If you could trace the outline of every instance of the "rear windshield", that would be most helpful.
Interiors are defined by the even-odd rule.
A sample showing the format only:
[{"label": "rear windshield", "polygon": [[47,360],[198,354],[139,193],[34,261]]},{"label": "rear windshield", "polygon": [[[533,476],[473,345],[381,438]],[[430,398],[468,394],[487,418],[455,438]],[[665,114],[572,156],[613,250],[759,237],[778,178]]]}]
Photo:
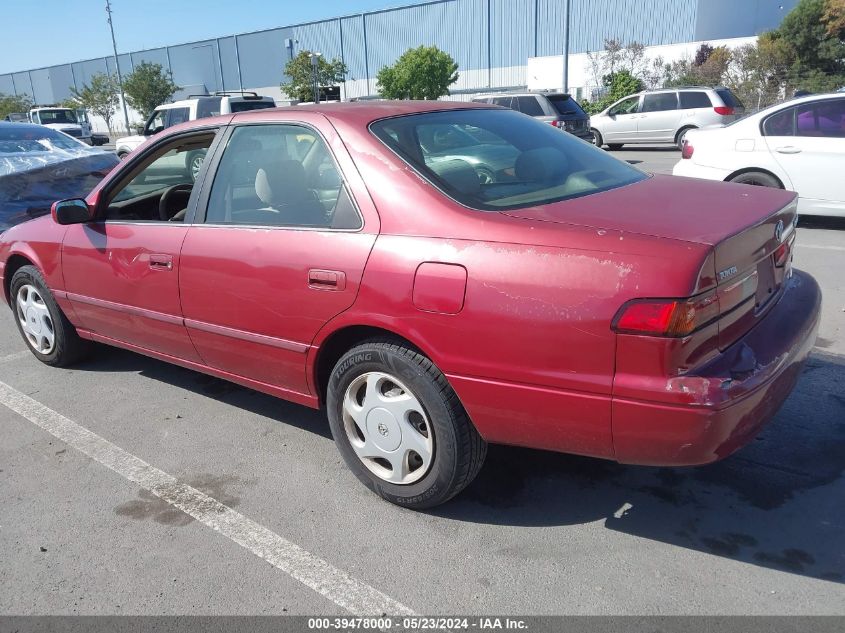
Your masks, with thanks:
[{"label": "rear windshield", "polygon": [[16,154],[30,152],[49,152],[56,148],[71,150],[77,150],[88,147],[78,141],[60,132],[45,127],[8,125],[0,125],[0,154]]},{"label": "rear windshield", "polygon": [[719,96],[724,102],[725,106],[735,108],[744,108],[744,104],[729,89],[717,89],[716,91]]},{"label": "rear windshield", "polygon": [[645,179],[646,174],[569,134],[563,134],[555,127],[512,111],[496,109],[472,109],[416,114],[375,121],[370,127],[374,135],[447,195],[463,205],[479,210],[496,211],[529,207],[606,191]]},{"label": "rear windshield", "polygon": [[563,115],[577,115],[586,117],[587,115],[577,102],[568,95],[562,94],[557,95],[548,95],[547,97],[554,107],[558,114]]},{"label": "rear windshield", "polygon": [[274,108],[276,107],[275,102],[271,101],[230,101],[230,107],[231,113],[235,113],[261,109]]}]

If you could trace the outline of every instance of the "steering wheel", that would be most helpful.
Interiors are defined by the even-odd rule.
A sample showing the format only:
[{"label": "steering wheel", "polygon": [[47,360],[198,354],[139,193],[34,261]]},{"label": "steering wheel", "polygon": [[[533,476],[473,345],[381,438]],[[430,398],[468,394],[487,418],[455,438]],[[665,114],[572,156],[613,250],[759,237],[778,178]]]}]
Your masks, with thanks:
[{"label": "steering wheel", "polygon": [[163,221],[167,221],[170,219],[168,215],[168,204],[173,193],[180,192],[190,192],[193,188],[193,184],[189,183],[181,183],[168,187],[162,194],[159,203],[159,219]]}]

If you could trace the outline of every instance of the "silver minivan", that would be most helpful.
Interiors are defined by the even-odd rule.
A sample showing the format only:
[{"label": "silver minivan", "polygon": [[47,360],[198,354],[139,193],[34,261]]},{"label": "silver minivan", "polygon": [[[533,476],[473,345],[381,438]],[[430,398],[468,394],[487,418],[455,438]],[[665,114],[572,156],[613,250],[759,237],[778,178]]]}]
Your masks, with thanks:
[{"label": "silver minivan", "polygon": [[592,132],[597,146],[607,145],[612,149],[619,149],[625,144],[660,143],[674,143],[681,149],[686,131],[712,125],[724,125],[744,116],[745,109],[743,103],[726,87],[685,87],[684,88],[644,91],[621,99],[602,112],[591,117]]}]

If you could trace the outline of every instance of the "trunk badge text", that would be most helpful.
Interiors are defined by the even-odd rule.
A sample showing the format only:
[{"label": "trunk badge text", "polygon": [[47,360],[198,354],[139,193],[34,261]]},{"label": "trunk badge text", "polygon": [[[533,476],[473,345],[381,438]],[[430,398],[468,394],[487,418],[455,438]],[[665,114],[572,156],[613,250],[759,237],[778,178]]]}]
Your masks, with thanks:
[{"label": "trunk badge text", "polygon": [[733,266],[719,272],[718,275],[720,281],[724,280],[738,272],[737,266]]}]

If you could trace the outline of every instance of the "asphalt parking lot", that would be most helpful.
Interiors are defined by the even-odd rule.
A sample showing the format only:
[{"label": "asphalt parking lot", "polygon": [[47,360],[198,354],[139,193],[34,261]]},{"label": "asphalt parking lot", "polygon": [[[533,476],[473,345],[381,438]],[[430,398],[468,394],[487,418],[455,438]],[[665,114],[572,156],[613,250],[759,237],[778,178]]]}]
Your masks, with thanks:
[{"label": "asphalt parking lot", "polygon": [[[794,264],[817,276],[825,294],[823,319],[815,350],[797,387],[771,425],[746,449],[719,464],[694,469],[654,469],[508,447],[492,447],[479,478],[456,501],[429,513],[415,513],[389,505],[368,492],[350,475],[335,449],[322,414],[209,377],[120,350],[100,348],[91,359],[73,369],[50,369],[29,356],[7,309],[0,309],[0,429],[0,614],[338,614],[372,605],[427,614],[845,614],[845,338],[845,223],[802,221]],[[670,172],[678,151],[623,150],[613,153],[648,170]],[[159,497],[135,482],[153,481]]]}]

